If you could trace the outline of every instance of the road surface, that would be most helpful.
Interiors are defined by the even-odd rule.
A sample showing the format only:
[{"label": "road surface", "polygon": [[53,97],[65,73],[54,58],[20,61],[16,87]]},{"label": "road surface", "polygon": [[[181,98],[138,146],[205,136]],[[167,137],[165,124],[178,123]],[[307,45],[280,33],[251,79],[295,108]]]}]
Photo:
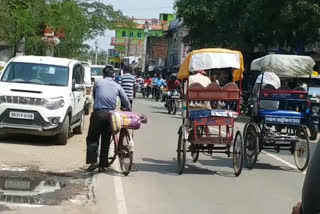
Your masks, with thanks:
[{"label": "road surface", "polygon": [[[134,110],[148,116],[148,123],[135,133],[134,171],[127,177],[121,176],[117,161],[106,173],[91,175],[84,173],[85,161],[85,140],[86,134],[72,137],[67,146],[56,146],[49,142],[43,143],[48,138],[16,139],[0,143],[0,160],[3,168],[18,167],[33,167],[40,171],[83,173],[86,187],[83,191],[77,192],[78,196],[72,196],[72,200],[67,200],[55,206],[45,206],[40,208],[9,206],[12,210],[7,213],[55,213],[104,213],[127,214],[175,214],[179,213],[190,214],[198,213],[205,214],[220,213],[229,214],[250,214],[291,213],[292,206],[300,199],[302,186],[305,174],[295,170],[293,156],[288,152],[279,153],[265,152],[259,156],[258,165],[252,170],[244,169],[239,177],[235,177],[233,173],[232,160],[225,155],[215,155],[211,157],[200,154],[199,163],[192,163],[189,153],[185,171],[183,175],[177,175],[176,156],[177,139],[178,139],[177,131],[182,122],[179,116],[168,115],[162,103],[147,99],[137,98],[134,102]],[[242,131],[245,122],[242,118],[237,124],[237,129]],[[311,149],[314,150],[315,143],[311,143]],[[81,200],[81,196],[89,195]]]}]

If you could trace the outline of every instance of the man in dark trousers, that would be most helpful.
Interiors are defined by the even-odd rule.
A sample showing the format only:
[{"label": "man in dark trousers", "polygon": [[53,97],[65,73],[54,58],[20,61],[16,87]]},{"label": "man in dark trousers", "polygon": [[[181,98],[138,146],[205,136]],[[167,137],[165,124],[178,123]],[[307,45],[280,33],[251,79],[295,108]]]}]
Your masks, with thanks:
[{"label": "man in dark trousers", "polygon": [[[87,138],[87,150],[86,163],[91,164],[87,170],[89,172],[91,172],[98,168],[99,168],[99,172],[104,172],[106,167],[108,167],[108,154],[111,136],[111,128],[109,120],[109,111],[116,109],[117,97],[121,99],[122,107],[127,110],[132,110],[127,96],[122,87],[113,80],[114,74],[113,68],[109,67],[105,67],[103,70],[104,79],[99,81],[94,85],[93,92],[94,101],[93,112],[90,119],[90,123],[89,130]],[[100,150],[99,165],[97,162],[97,152],[99,145],[99,141],[101,135],[101,146]]]}]

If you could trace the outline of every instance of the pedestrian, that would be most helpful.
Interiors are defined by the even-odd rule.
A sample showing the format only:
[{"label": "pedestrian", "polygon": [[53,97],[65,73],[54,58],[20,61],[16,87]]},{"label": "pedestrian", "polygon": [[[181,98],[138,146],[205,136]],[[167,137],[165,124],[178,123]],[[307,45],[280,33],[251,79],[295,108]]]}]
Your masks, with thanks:
[{"label": "pedestrian", "polygon": [[295,206],[293,208],[292,214],[319,214],[320,212],[320,187],[319,183],[320,173],[320,142],[318,142],[307,170],[302,191],[302,203],[299,203]]},{"label": "pedestrian", "polygon": [[152,79],[151,88],[152,86],[152,98],[156,97],[155,96],[156,86],[157,77],[158,78],[156,73],[155,73],[153,78]]},{"label": "pedestrian", "polygon": [[[206,72],[203,70],[197,70],[199,71],[195,71],[193,75],[189,76],[189,87],[191,84],[198,83],[204,87],[207,87],[211,82],[210,78],[206,76]],[[194,102],[190,103],[189,107],[195,109],[211,109],[211,107],[210,102],[206,101],[204,103],[200,103]]]},{"label": "pedestrian", "polygon": [[[93,95],[94,101],[93,112],[90,119],[90,124],[87,139],[87,148],[86,163],[90,165],[86,171],[91,172],[98,168],[99,173],[105,171],[105,167],[108,167],[108,153],[110,144],[111,134],[111,127],[109,121],[109,111],[116,109],[117,98],[119,97],[123,106],[127,110],[132,110],[127,96],[122,87],[113,80],[114,74],[113,68],[109,67],[105,67],[103,70],[103,79],[95,83],[93,90]],[[99,145],[99,140],[101,136],[100,148],[99,165],[97,162],[98,157],[97,152]]]},{"label": "pedestrian", "polygon": [[124,74],[121,78],[121,85],[127,95],[128,98],[130,102],[131,106],[132,107],[134,95],[134,90],[135,82],[136,82],[135,78],[132,74],[132,69],[129,67],[125,67],[124,70]]}]

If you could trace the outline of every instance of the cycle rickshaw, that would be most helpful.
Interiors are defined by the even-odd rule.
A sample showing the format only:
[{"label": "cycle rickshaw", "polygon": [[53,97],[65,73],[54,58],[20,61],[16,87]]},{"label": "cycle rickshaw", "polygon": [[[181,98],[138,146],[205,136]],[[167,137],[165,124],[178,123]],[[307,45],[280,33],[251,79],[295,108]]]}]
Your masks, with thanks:
[{"label": "cycle rickshaw", "polygon": [[[236,131],[234,136],[235,126],[235,121],[239,115],[240,111],[241,90],[242,76],[244,70],[243,57],[241,52],[232,50],[211,48],[207,49],[196,50],[189,54],[182,64],[178,74],[178,78],[183,81],[182,112],[183,122],[178,132],[179,136],[177,150],[178,173],[182,174],[185,168],[186,158],[186,153],[190,151],[193,162],[197,162],[200,152],[209,155],[216,153],[220,153],[227,154],[229,158],[233,153],[233,166],[236,177],[240,175],[242,170],[243,156],[243,139],[240,131]],[[189,78],[190,72],[202,70],[211,71],[216,69],[229,70],[232,81],[221,87],[215,81],[204,87],[198,83],[193,83],[189,86]],[[196,103],[209,103],[210,109],[192,109],[191,106]],[[212,108],[212,106],[217,106],[217,103],[223,103],[224,107],[217,109]],[[238,86],[235,82],[240,82]],[[187,147],[187,142],[191,145]]]},{"label": "cycle rickshaw", "polygon": [[[263,150],[273,150],[277,152],[281,150],[289,150],[294,156],[296,167],[301,171],[305,170],[308,165],[310,156],[309,145],[309,139],[306,125],[306,113],[309,107],[308,94],[303,88],[297,87],[292,90],[288,87],[287,82],[296,77],[307,75],[311,75],[313,70],[314,62],[311,57],[290,55],[281,55],[273,54],[254,60],[251,65],[251,70],[262,71],[256,82],[253,90],[251,107],[252,111],[251,121],[245,125],[244,132],[244,143],[245,153],[244,158],[246,167],[251,170],[256,163],[259,153]],[[280,77],[283,82],[281,85]]]}]

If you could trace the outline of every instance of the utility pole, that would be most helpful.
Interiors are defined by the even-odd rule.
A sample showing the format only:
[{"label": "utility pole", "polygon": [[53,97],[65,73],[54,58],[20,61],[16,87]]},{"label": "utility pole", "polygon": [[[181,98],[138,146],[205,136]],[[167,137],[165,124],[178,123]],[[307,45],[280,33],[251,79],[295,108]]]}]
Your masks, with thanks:
[{"label": "utility pole", "polygon": [[146,20],[144,27],[144,35],[145,33],[144,44],[143,54],[142,61],[142,69],[141,71],[143,75],[145,72],[146,57],[147,47],[147,41],[149,32],[150,28],[149,30],[150,26],[149,24]]},{"label": "utility pole", "polygon": [[97,66],[98,62],[98,42],[96,39],[95,44],[95,63]]}]

